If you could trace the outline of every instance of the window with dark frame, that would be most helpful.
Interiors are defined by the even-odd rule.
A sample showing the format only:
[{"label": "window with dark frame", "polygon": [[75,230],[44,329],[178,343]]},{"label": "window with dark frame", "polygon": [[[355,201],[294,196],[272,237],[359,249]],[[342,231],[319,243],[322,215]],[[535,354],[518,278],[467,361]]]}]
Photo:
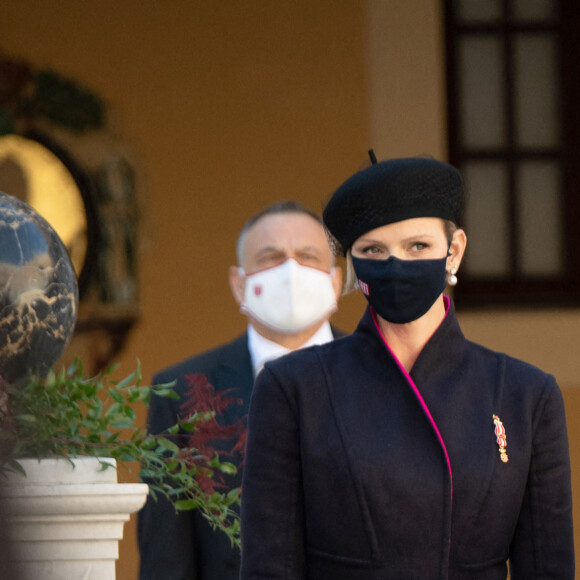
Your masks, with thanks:
[{"label": "window with dark frame", "polygon": [[580,118],[580,2],[576,0],[445,0],[449,137],[449,161],[461,169],[466,181],[467,199],[463,223],[468,236],[468,249],[454,293],[457,306],[560,306],[580,305]]}]

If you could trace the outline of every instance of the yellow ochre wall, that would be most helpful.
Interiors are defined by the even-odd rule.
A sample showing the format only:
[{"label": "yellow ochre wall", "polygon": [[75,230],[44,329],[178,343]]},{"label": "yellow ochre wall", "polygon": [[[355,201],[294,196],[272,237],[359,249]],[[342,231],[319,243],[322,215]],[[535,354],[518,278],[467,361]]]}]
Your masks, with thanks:
[{"label": "yellow ochre wall", "polygon": [[[20,0],[4,4],[0,21],[0,49],[11,56],[27,59],[38,67],[51,67],[91,87],[110,103],[110,125],[132,149],[140,177],[141,241],[139,253],[142,316],[118,361],[127,373],[140,358],[146,378],[162,367],[237,335],[245,326],[227,287],[227,267],[235,261],[234,244],[245,218],[270,202],[296,198],[317,211],[334,188],[365,161],[367,148],[374,147],[379,158],[427,153],[445,159],[445,95],[441,8],[438,0],[209,0],[101,0],[97,2]],[[580,358],[573,352],[580,339],[580,317],[577,311],[538,311],[530,312],[461,313],[460,317],[467,337],[527,360],[555,374],[563,388],[567,404],[573,468],[580,464],[577,450],[580,434],[574,418],[580,401]],[[126,526],[117,567],[118,580],[136,580],[138,563],[134,519]],[[352,330],[364,305],[359,297],[346,297],[333,321],[346,330]],[[574,492],[580,490],[580,473],[574,470]]]}]

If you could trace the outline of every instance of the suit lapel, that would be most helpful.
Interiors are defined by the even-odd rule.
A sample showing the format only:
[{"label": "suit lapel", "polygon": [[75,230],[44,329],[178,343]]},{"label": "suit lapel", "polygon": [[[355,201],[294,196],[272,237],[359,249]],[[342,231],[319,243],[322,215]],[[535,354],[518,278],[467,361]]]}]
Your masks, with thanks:
[{"label": "suit lapel", "polygon": [[247,342],[247,334],[245,333],[220,352],[220,358],[215,370],[213,379],[220,389],[232,389],[231,395],[239,398],[244,402],[240,405],[232,405],[224,411],[224,419],[229,423],[234,422],[241,417],[247,415],[254,379],[250,355]]}]

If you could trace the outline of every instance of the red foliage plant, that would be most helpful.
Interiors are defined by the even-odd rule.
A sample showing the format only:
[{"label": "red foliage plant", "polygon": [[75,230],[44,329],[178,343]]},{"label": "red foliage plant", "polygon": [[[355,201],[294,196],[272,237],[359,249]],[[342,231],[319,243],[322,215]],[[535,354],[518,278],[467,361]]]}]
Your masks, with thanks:
[{"label": "red foliage plant", "polygon": [[[226,457],[238,467],[242,466],[244,457],[247,433],[245,416],[238,419],[232,424],[222,423],[219,419],[223,418],[225,411],[232,405],[242,405],[244,400],[233,395],[235,388],[217,391],[204,374],[199,373],[185,375],[185,379],[189,385],[184,401],[180,406],[181,420],[186,421],[195,414],[204,413],[211,413],[212,417],[197,424],[194,431],[186,435],[186,442],[179,454],[181,459],[185,459],[197,465],[210,462],[215,456]],[[202,468],[196,478],[203,492],[210,494],[228,487],[222,473]]]}]

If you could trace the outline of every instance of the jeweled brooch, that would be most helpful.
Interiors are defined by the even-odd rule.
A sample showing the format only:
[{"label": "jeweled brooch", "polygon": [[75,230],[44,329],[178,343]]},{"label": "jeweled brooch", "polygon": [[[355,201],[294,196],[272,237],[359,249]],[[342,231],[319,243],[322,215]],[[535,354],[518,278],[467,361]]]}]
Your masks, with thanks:
[{"label": "jeweled brooch", "polygon": [[498,450],[500,454],[500,458],[502,462],[507,463],[509,460],[506,449],[507,443],[506,432],[502,422],[498,416],[494,414],[493,419],[495,426],[494,432],[495,432],[497,444],[498,444]]}]

